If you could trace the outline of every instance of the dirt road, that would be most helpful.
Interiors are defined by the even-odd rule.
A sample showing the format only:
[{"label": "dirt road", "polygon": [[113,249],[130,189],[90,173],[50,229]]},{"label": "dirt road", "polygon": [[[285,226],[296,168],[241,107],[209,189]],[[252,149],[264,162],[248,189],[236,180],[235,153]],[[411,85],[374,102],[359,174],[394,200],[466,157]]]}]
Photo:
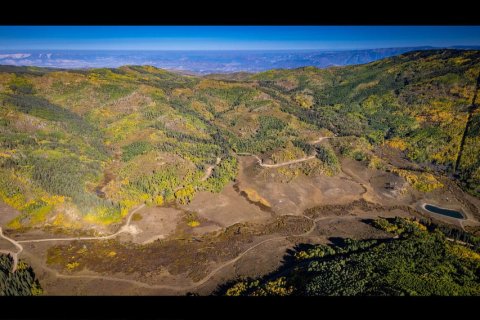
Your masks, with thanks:
[{"label": "dirt road", "polygon": [[336,137],[319,137],[318,139],[311,142],[309,143],[312,144],[316,144],[320,143],[325,140],[327,139],[331,139]]},{"label": "dirt road", "polygon": [[[297,159],[281,163],[275,164],[264,164],[261,158],[255,154],[239,152],[237,155],[246,156],[252,156],[256,158],[257,159],[257,163],[262,167],[271,168],[276,168],[306,161],[313,159],[317,156],[316,155],[312,155],[310,156]],[[325,140],[326,139],[330,139],[335,137],[320,137],[316,140],[309,143],[312,144],[317,144]]]},{"label": "dirt road", "polygon": [[10,242],[19,249],[17,252],[15,252],[7,250],[0,250],[0,252],[4,253],[9,254],[11,255],[14,261],[12,268],[12,273],[15,272],[18,265],[18,256],[23,250],[23,246],[21,245],[16,241],[10,238],[3,234],[3,231],[1,227],[0,228],[0,237]]},{"label": "dirt road", "polygon": [[271,168],[275,168],[289,165],[310,160],[316,157],[315,155],[285,162],[276,164],[264,164],[261,158],[254,154],[248,153],[237,153],[237,155],[246,156],[252,156],[256,158],[259,165],[263,167]]},{"label": "dirt road", "polygon": [[[279,240],[283,240],[289,237],[296,236],[307,236],[316,228],[316,221],[306,216],[303,216],[314,223],[311,228],[305,232],[297,235],[279,236],[270,238],[263,240],[248,248],[234,258],[223,263],[214,269],[199,281],[186,286],[165,285],[161,284],[156,285],[154,284],[150,285],[150,284],[135,280],[118,278],[99,275],[68,275],[62,274],[55,270],[46,266],[42,262],[42,268],[52,274],[56,277],[70,279],[68,278],[77,279],[94,279],[110,281],[123,282],[131,284],[139,287],[151,289],[165,289],[175,291],[185,291],[194,290],[202,286],[220,271],[226,267],[236,262],[255,249],[266,243]],[[323,220],[322,218],[317,220]]]},{"label": "dirt road", "polygon": [[203,177],[202,177],[200,181],[205,181],[210,177],[213,172],[213,169],[221,162],[221,158],[217,157],[215,165],[212,165],[208,166]]},{"label": "dirt road", "polygon": [[104,240],[111,239],[117,236],[122,233],[130,233],[129,228],[131,221],[132,215],[139,210],[146,206],[143,204],[130,212],[126,222],[118,231],[110,235],[105,236],[87,237],[83,237],[61,238],[50,238],[42,239],[24,240],[16,241],[16,243],[34,243],[43,242],[60,241],[64,241],[87,240]]},{"label": "dirt road", "polygon": [[10,242],[14,245],[19,249],[17,252],[6,250],[0,250],[1,253],[11,254],[14,260],[14,263],[12,267],[12,272],[15,272],[18,264],[18,256],[24,249],[20,243],[36,243],[40,242],[63,241],[86,240],[104,240],[113,238],[122,233],[130,233],[129,226],[130,228],[131,219],[134,213],[143,208],[146,204],[142,204],[130,212],[128,216],[125,224],[116,232],[110,235],[105,236],[89,237],[58,238],[35,239],[31,240],[23,240],[17,241],[8,237],[4,235],[1,226],[0,229],[0,237]]}]

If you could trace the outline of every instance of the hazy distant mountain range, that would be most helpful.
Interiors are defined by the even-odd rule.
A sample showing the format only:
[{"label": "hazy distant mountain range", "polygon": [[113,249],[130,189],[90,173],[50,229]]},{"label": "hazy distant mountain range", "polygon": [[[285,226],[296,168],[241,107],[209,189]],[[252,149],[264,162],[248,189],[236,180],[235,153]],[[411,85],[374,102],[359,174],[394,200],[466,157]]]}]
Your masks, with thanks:
[{"label": "hazy distant mountain range", "polygon": [[[315,66],[321,68],[332,66],[339,66],[365,63],[415,50],[428,50],[434,47],[419,47],[385,48],[378,49],[327,51],[310,50],[306,51],[175,51],[100,51],[34,50],[0,50],[0,65],[31,66],[62,68],[89,68],[118,67],[124,65],[150,65],[160,68],[179,71],[186,71],[198,74],[221,73],[237,72],[241,71],[250,72],[258,72],[271,69],[286,68],[296,68],[306,66]],[[480,49],[480,47],[464,46],[456,46],[450,48],[463,49]]]}]

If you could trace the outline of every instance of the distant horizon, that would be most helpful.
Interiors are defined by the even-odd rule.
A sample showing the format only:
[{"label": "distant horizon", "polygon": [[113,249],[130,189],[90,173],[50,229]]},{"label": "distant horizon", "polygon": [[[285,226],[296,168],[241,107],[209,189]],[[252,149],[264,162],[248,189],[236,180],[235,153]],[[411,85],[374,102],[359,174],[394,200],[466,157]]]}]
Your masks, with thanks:
[{"label": "distant horizon", "polygon": [[43,48],[31,49],[27,48],[19,49],[0,49],[0,52],[34,51],[72,51],[79,52],[83,51],[90,52],[100,52],[105,51],[110,52],[114,51],[121,52],[179,52],[232,52],[238,51],[247,52],[269,52],[302,51],[322,52],[337,51],[358,51],[371,50],[394,49],[405,49],[409,48],[413,49],[418,48],[447,49],[472,48],[480,48],[480,45],[463,45],[441,46],[420,45],[416,46],[385,47],[358,48],[322,49],[304,49],[300,48],[288,49],[92,49],[53,49]]},{"label": "distant horizon", "polygon": [[123,66],[138,66],[147,65],[166,70],[200,74],[248,72],[252,73],[275,69],[292,69],[311,66],[321,68],[359,64],[367,63],[413,51],[454,49],[459,50],[479,50],[480,46],[473,46],[463,45],[450,47],[437,47],[427,46],[342,50],[321,50],[317,49],[303,50],[299,49],[283,50],[146,50],[79,50],[75,49],[67,50],[58,49],[48,50],[43,49],[5,50],[0,50],[0,65],[9,66],[26,66],[63,69],[78,69],[117,68]]},{"label": "distant horizon", "polygon": [[434,47],[469,46],[480,46],[480,26],[0,26],[0,50],[97,50],[120,51],[233,51],[270,50],[370,50],[378,48],[396,48],[429,46]]}]

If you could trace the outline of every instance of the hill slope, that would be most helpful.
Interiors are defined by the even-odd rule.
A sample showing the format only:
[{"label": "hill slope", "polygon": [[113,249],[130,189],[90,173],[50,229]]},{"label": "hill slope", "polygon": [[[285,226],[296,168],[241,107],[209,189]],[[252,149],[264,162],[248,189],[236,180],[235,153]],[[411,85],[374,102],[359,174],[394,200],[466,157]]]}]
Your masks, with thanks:
[{"label": "hill slope", "polygon": [[[118,222],[134,206],[143,202],[160,205],[173,202],[186,203],[200,190],[218,192],[237,175],[237,153],[246,152],[257,154],[274,162],[288,161],[315,153],[309,143],[321,136],[336,134],[344,138],[332,142],[337,152],[377,164],[390,164],[399,175],[405,175],[422,191],[437,187],[435,175],[454,175],[465,189],[478,196],[480,192],[480,117],[474,99],[480,68],[480,51],[435,50],[409,53],[364,65],[319,69],[311,67],[292,70],[276,70],[224,80],[180,75],[147,66],[125,66],[117,69],[59,70],[24,67],[0,67],[0,198],[23,213],[8,224],[13,229],[40,226],[74,228]],[[334,174],[334,152],[321,151],[330,156],[318,157],[318,164],[325,173]],[[407,160],[408,168],[396,163],[396,159]]]}]

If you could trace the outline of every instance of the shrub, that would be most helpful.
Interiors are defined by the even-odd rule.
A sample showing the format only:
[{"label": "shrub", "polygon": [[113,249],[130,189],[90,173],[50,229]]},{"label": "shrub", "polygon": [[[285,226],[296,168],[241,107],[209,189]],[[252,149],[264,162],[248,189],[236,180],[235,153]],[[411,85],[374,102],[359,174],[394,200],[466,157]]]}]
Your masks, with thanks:
[{"label": "shrub", "polygon": [[129,161],[135,157],[139,155],[144,154],[153,149],[153,147],[149,142],[145,141],[137,141],[123,147],[122,160],[126,162],[127,161]]}]

